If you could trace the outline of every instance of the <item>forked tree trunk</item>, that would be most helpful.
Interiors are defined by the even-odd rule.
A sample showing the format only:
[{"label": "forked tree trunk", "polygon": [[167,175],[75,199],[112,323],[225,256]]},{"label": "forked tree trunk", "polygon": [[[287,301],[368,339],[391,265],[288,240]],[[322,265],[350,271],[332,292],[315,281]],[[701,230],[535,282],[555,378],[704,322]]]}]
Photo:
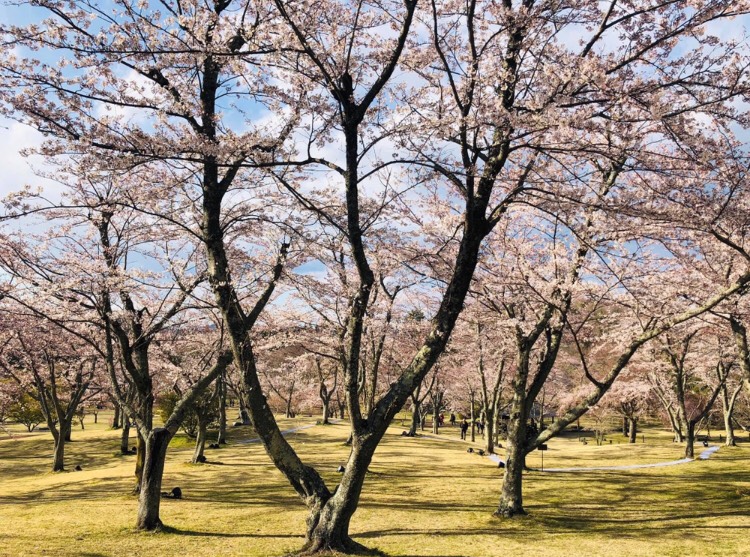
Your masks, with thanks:
[{"label": "forked tree trunk", "polygon": [[526,424],[523,420],[511,420],[509,424],[507,455],[499,505],[494,514],[499,517],[510,518],[519,515],[525,515],[526,513],[523,507],[523,492],[522,475],[525,465]]},{"label": "forked tree trunk", "polygon": [[121,444],[120,449],[122,455],[130,453],[129,441],[130,429],[130,423],[128,417],[123,417],[122,421]]},{"label": "forked tree trunk", "polygon": [[329,417],[330,419],[330,398],[326,399],[323,399],[323,414],[322,423],[325,424],[329,424],[330,422]]},{"label": "forked tree trunk", "polygon": [[629,421],[629,443],[636,443],[637,429],[637,418],[629,418],[628,423]]},{"label": "forked tree trunk", "polygon": [[623,416],[623,420],[622,431],[623,436],[628,436],[629,434],[629,420],[627,416]]},{"label": "forked tree trunk", "polygon": [[166,428],[153,428],[149,434],[145,444],[145,460],[143,465],[137,522],[136,529],[152,531],[160,529],[162,525],[159,514],[160,510],[161,488],[167,449],[172,435]]},{"label": "forked tree trunk", "polygon": [[355,441],[340,484],[334,494],[325,502],[320,501],[318,506],[312,508],[307,520],[306,544],[303,548],[302,554],[335,551],[346,553],[360,552],[364,547],[353,541],[349,535],[349,529],[350,521],[357,507],[368,467],[377,444],[371,437],[367,447],[358,447]]}]

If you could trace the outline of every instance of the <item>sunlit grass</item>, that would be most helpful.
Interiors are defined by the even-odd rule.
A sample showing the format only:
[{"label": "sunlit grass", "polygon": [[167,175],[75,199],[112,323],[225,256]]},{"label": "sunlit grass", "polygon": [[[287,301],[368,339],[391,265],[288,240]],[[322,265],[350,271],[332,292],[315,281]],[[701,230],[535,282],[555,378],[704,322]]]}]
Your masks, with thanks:
[{"label": "sunlit grass", "polygon": [[[491,516],[499,494],[501,472],[490,460],[466,452],[466,445],[423,438],[401,438],[401,427],[393,427],[376,453],[352,527],[352,535],[362,544],[397,556],[557,556],[750,555],[745,533],[750,525],[750,497],[739,494],[750,487],[750,445],[722,449],[708,461],[673,467],[619,472],[558,473],[528,472],[524,483],[528,517],[501,521]],[[147,556],[242,555],[254,556],[281,555],[302,546],[306,511],[288,483],[271,464],[260,445],[236,442],[253,435],[249,428],[230,428],[230,445],[219,450],[207,450],[208,465],[189,465],[193,442],[179,438],[170,450],[163,487],[181,486],[186,499],[179,501],[165,500],[162,505],[162,518],[170,530],[153,535],[133,531],[137,501],[129,494],[133,481],[134,456],[114,456],[119,448],[119,431],[107,431],[107,419],[100,416],[100,424],[74,430],[66,461],[69,470],[80,463],[83,472],[49,473],[52,449],[50,433],[41,433],[10,440],[0,435],[0,555],[142,555]],[[612,434],[613,445],[580,444],[576,435],[550,441],[544,468],[641,463],[681,459],[684,447],[672,443],[669,433],[648,429],[645,444],[630,445]],[[316,465],[331,484],[337,481],[336,467],[346,459],[346,425],[306,429],[290,436],[290,440],[307,461]],[[282,428],[315,423],[316,418],[281,419]],[[458,429],[446,427],[441,438],[458,438]],[[540,454],[535,451],[527,464],[538,468]]]}]

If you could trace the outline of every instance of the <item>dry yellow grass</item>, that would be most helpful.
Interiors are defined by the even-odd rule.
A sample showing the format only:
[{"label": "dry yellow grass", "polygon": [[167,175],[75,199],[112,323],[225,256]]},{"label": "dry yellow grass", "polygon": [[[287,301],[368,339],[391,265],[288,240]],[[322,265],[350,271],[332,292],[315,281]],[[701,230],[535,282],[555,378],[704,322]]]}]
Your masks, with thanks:
[{"label": "dry yellow grass", "polygon": [[[387,555],[424,557],[569,556],[587,555],[613,557],[708,555],[735,556],[750,555],[745,533],[750,523],[750,445],[721,449],[711,460],[673,467],[621,472],[557,473],[529,472],[525,478],[527,517],[504,521],[491,517],[499,492],[501,471],[487,459],[465,452],[466,445],[428,439],[401,438],[399,428],[393,428],[376,454],[352,528],[354,539]],[[67,460],[69,469],[81,463],[84,471],[50,474],[51,438],[47,432],[0,442],[0,555],[109,556],[281,555],[301,547],[306,511],[288,484],[270,463],[259,444],[235,445],[206,452],[211,464],[196,466],[187,463],[192,447],[178,439],[168,457],[164,488],[180,485],[186,497],[183,501],[163,501],[162,518],[171,530],[155,534],[134,532],[136,500],[128,494],[132,486],[133,456],[116,457],[119,432],[107,431],[102,423],[74,433]],[[671,443],[666,432],[646,431],[646,445],[611,444],[600,447],[580,444],[575,437],[553,440],[545,457],[545,467],[640,463],[681,458],[682,447]],[[293,444],[305,458],[319,467],[328,482],[337,481],[336,468],[347,456],[345,425],[313,427],[290,436]],[[314,422],[314,417],[282,421],[284,427]],[[538,466],[539,452],[528,459],[531,467]],[[446,436],[458,436],[457,429],[446,428]]]}]

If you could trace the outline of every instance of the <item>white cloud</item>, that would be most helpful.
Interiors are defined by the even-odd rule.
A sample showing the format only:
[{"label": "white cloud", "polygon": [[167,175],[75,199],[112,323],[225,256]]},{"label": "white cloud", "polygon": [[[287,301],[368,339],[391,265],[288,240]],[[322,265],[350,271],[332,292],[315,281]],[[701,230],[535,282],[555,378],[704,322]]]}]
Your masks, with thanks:
[{"label": "white cloud", "polygon": [[36,175],[35,170],[46,170],[43,158],[37,155],[32,155],[25,157],[21,155],[21,150],[38,148],[44,140],[43,135],[30,127],[11,120],[0,119],[0,188],[0,197],[3,197],[28,185],[34,188],[43,188],[47,196],[58,197],[61,189],[60,185],[46,178]]}]

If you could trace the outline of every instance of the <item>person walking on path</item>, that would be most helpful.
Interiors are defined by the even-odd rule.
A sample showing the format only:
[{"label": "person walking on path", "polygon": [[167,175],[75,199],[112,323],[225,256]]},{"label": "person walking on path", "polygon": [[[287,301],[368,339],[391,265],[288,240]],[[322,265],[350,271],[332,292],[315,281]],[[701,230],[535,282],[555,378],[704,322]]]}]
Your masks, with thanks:
[{"label": "person walking on path", "polygon": [[461,433],[461,440],[465,440],[469,425],[466,419],[464,419],[461,423],[460,427]]},{"label": "person walking on path", "polygon": [[451,412],[449,420],[451,427],[455,426],[456,420],[456,418],[455,413]]}]

